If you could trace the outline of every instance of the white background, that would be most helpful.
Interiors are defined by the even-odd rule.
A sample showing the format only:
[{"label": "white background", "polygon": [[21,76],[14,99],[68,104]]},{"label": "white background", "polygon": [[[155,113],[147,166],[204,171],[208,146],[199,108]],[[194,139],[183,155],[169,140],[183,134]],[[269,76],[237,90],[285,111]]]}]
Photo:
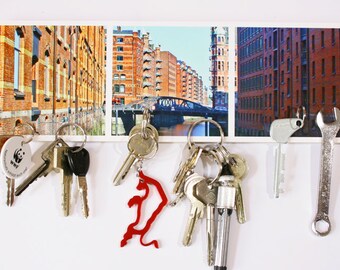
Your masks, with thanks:
[{"label": "white background", "polygon": [[[152,247],[141,247],[138,238],[133,238],[125,248],[119,248],[120,241],[127,227],[135,218],[135,209],[126,208],[127,201],[136,194],[136,179],[132,173],[123,185],[114,188],[111,180],[128,151],[124,142],[89,142],[87,147],[91,154],[92,162],[88,176],[90,216],[87,221],[81,215],[79,198],[73,201],[72,215],[66,218],[62,216],[60,206],[60,181],[57,175],[53,174],[36,182],[18,198],[11,209],[5,205],[5,181],[0,182],[0,270],[15,269],[142,269],[209,269],[205,262],[206,246],[203,223],[197,228],[192,247],[182,247],[181,241],[189,206],[187,200],[175,208],[166,208],[154,225],[147,238],[160,240],[161,248],[157,250]],[[320,154],[320,143],[296,143],[288,145],[287,153],[286,190],[279,200],[271,198],[269,192],[272,173],[272,145],[267,143],[226,143],[230,151],[243,155],[249,163],[250,171],[244,182],[244,197],[248,215],[248,222],[242,225],[232,221],[229,255],[229,268],[237,270],[262,269],[300,269],[340,269],[340,228],[339,177],[340,147],[336,145],[334,162],[330,216],[333,227],[330,235],[324,238],[316,237],[311,230],[311,225],[316,209]],[[174,24],[193,24],[234,23],[259,25],[340,26],[339,5],[337,0],[311,1],[286,0],[281,2],[244,0],[234,1],[178,1],[99,1],[91,2],[79,1],[16,1],[2,0],[0,17],[2,24],[22,22],[73,20],[84,23],[127,22]],[[169,196],[173,185],[172,181],[181,158],[184,143],[162,143],[156,157],[145,164],[145,173],[161,181]],[[34,152],[42,143],[34,142],[31,147]],[[75,191],[73,199],[77,198]]]}]

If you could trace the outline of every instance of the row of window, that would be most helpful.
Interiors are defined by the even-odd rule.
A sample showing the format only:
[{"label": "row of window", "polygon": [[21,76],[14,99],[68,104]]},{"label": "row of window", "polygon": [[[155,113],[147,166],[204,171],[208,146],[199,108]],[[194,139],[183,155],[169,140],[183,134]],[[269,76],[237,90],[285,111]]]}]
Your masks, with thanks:
[{"label": "row of window", "polygon": [[238,56],[239,55],[240,60],[252,56],[252,55],[262,51],[263,49],[263,36],[261,36],[259,37],[248,44],[240,48],[239,52]]},{"label": "row of window", "polygon": [[261,32],[263,28],[255,27],[249,27],[240,32],[240,39],[239,41],[240,45],[241,45]]},{"label": "row of window", "polygon": [[114,74],[113,76],[113,80],[126,80],[126,75],[124,74]]},{"label": "row of window", "polygon": [[239,71],[241,76],[244,76],[251,73],[259,71],[263,69],[263,58],[261,55],[260,57],[254,58],[249,61],[245,62],[247,63],[242,63],[240,66],[240,71]]},{"label": "row of window", "polygon": [[263,75],[258,75],[260,76],[249,77],[251,78],[241,79],[240,82],[240,91],[247,91],[258,90],[263,89],[264,84],[263,83]]}]

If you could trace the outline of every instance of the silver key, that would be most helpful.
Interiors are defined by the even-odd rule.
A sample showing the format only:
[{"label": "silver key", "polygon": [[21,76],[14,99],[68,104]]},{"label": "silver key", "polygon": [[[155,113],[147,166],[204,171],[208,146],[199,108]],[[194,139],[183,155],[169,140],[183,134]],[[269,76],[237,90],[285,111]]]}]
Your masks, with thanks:
[{"label": "silver key", "polygon": [[176,174],[175,178],[174,179],[175,185],[173,189],[173,193],[177,195],[175,200],[171,201],[169,205],[171,206],[175,206],[184,196],[184,186],[186,178],[192,174],[193,174],[193,171],[202,153],[203,149],[199,147],[195,147],[190,154],[189,158],[185,161],[180,164],[180,167]]},{"label": "silver key", "polygon": [[54,154],[54,148],[58,146],[69,146],[60,138],[58,138],[50,144],[40,153],[35,154],[40,155],[43,162],[39,165],[37,169],[36,169],[25,179],[23,181],[16,189],[15,192],[15,196],[19,196],[23,191],[27,189],[29,185],[33,183],[38,178],[43,176],[47,176],[52,170],[55,170],[53,162]]},{"label": "silver key", "polygon": [[208,179],[204,179],[197,183],[194,188],[195,197],[200,199],[206,206],[206,221],[207,241],[208,245],[207,254],[208,265],[213,265],[214,261],[214,246],[215,240],[214,242],[215,236],[215,215],[214,215],[217,193],[217,189],[213,186],[208,183]]},{"label": "silver key", "polygon": [[278,119],[273,121],[270,127],[270,134],[271,138],[275,140],[279,144],[275,150],[275,158],[274,181],[274,194],[275,198],[279,198],[279,194],[283,192],[283,189],[279,187],[284,181],[284,175],[285,167],[284,169],[285,158],[285,154],[282,150],[282,145],[288,143],[288,140],[295,132],[303,127],[304,123],[303,119],[297,118],[288,118],[284,119]]},{"label": "silver key", "polygon": [[196,224],[199,219],[203,218],[204,214],[205,206],[205,204],[196,197],[195,192],[195,185],[202,180],[205,181],[205,178],[195,173],[191,175],[187,178],[187,179],[184,186],[184,192],[187,198],[190,200],[191,204],[191,208],[189,217],[183,240],[183,245],[188,247],[191,243],[194,230]]},{"label": "silver key", "polygon": [[68,216],[70,212],[71,197],[71,193],[72,177],[73,173],[70,167],[69,166],[68,160],[66,154],[68,150],[68,146],[62,146],[60,147],[55,147],[54,149],[53,166],[56,172],[60,174],[62,183],[62,208],[64,216]]},{"label": "silver key", "polygon": [[119,185],[125,178],[133,164],[139,159],[142,159],[150,155],[154,154],[158,147],[157,143],[158,135],[153,133],[153,130],[149,129],[145,129],[148,136],[144,139],[142,132],[137,132],[131,135],[129,139],[128,144],[129,153],[123,164],[115,176],[113,180],[113,185]]},{"label": "silver key", "polygon": [[235,208],[235,202],[236,190],[234,186],[234,176],[228,176],[224,175],[219,178],[218,183],[218,190],[216,208],[217,223],[216,230],[216,245],[215,256],[214,269],[227,269],[227,260],[228,248],[230,225],[230,218],[234,208]]},{"label": "silver key", "polygon": [[334,140],[340,128],[340,110],[334,107],[335,121],[328,124],[324,123],[322,114],[321,112],[317,113],[316,122],[320,129],[322,134],[321,156],[320,171],[319,193],[318,200],[318,208],[316,216],[312,224],[312,228],[315,233],[320,236],[324,236],[328,235],[331,230],[331,223],[328,216],[329,212],[330,190],[331,186],[332,170],[333,156],[334,144]]}]

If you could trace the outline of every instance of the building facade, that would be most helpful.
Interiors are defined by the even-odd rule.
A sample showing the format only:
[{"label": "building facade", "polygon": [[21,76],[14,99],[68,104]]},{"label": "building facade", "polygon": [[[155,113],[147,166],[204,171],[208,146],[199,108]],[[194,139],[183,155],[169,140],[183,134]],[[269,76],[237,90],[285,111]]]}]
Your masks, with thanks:
[{"label": "building facade", "polygon": [[339,29],[277,28],[238,28],[238,77],[239,83],[236,122],[236,135],[255,136],[269,135],[270,124],[274,120],[280,118],[289,118],[294,116],[298,107],[302,106],[306,108],[308,117],[303,130],[304,135],[318,135],[318,129],[315,124],[315,118],[318,111],[323,110],[326,120],[332,118],[332,109],[339,104],[340,92],[336,90],[340,88],[340,71],[339,67],[340,51]]},{"label": "building facade", "polygon": [[150,33],[142,33],[139,31],[123,30],[119,26],[113,33],[113,102],[117,104],[127,104],[148,96],[170,96],[188,99],[195,102],[203,103],[204,99],[203,87],[203,81],[201,76],[183,61],[178,60],[176,56],[168,51],[162,51],[160,45],[156,46],[152,43]]},{"label": "building facade", "polygon": [[227,110],[228,106],[228,84],[229,74],[228,70],[229,64],[229,58],[228,54],[229,50],[228,27],[211,27],[211,43],[210,50],[211,54],[210,59],[211,63],[210,72],[210,78],[211,84],[210,88],[212,92],[212,98],[213,108],[215,108],[223,110]]},{"label": "building facade", "polygon": [[[61,122],[68,121],[72,116],[74,121],[81,123],[87,128],[91,128],[86,119],[82,116],[85,112],[90,113],[99,110],[103,104],[105,84],[105,31],[103,27],[91,26],[0,26],[0,126],[2,134],[9,133],[17,122],[32,122],[38,126],[38,131],[42,134],[51,134]],[[58,123],[54,124],[44,125],[46,123]]]}]

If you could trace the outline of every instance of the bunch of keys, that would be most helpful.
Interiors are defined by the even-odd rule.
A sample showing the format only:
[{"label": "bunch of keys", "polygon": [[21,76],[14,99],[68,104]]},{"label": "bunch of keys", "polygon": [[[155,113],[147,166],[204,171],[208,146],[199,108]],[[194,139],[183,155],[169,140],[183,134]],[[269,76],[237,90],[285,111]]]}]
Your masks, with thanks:
[{"label": "bunch of keys", "polygon": [[[227,246],[229,229],[229,221],[232,210],[236,208],[238,222],[241,224],[247,221],[243,201],[241,185],[240,183],[247,173],[248,169],[246,162],[241,156],[234,154],[230,154],[228,150],[222,145],[224,137],[223,130],[217,122],[205,119],[195,122],[189,130],[188,137],[188,148],[192,150],[190,157],[187,161],[182,162],[175,178],[175,187],[173,191],[177,196],[176,200],[170,205],[175,206],[179,199],[185,196],[189,199],[191,206],[189,218],[183,239],[183,245],[190,246],[195,227],[198,221],[206,215],[207,247],[208,245],[207,255],[208,265],[215,265],[215,267],[226,267]],[[208,145],[203,148],[199,147],[191,141],[191,132],[196,125],[203,122],[209,122],[215,125],[219,128],[221,135],[221,140],[219,144],[215,145]],[[219,170],[214,179],[200,175],[194,172],[198,159],[203,156],[212,157],[214,161],[218,164]],[[226,176],[229,179],[227,183],[223,180]]]},{"label": "bunch of keys", "polygon": [[[145,193],[143,196],[135,196],[130,199],[128,203],[128,207],[137,206],[137,215],[136,220],[129,225],[121,241],[121,247],[124,247],[133,236],[134,235],[139,235],[141,245],[146,246],[152,245],[157,248],[159,248],[159,244],[157,240],[154,240],[147,243],[144,242],[144,237],[150,229],[153,223],[162,210],[167,205],[168,201],[167,197],[160,183],[156,180],[145,175],[142,170],[143,160],[152,158],[157,153],[158,147],[158,132],[150,123],[150,112],[146,107],[143,111],[143,119],[141,124],[136,126],[131,129],[127,146],[129,151],[128,157],[126,159],[113,180],[114,185],[119,185],[124,180],[132,166],[136,163],[138,182],[136,189],[140,191],[144,189]],[[141,210],[145,201],[147,200],[150,192],[150,188],[155,188],[161,199],[157,207],[147,221],[145,226],[142,229],[138,228],[142,213]]]},{"label": "bunch of keys", "polygon": [[30,165],[32,156],[30,147],[29,146],[29,142],[31,142],[36,132],[34,127],[27,123],[16,125],[13,131],[16,132],[18,128],[28,127],[32,133],[30,138],[27,140],[22,136],[17,135],[9,136],[2,136],[1,139],[0,151],[0,155],[1,163],[0,161],[1,168],[3,172],[6,177],[7,191],[7,200],[6,202],[7,206],[12,206],[14,202],[15,179],[23,176],[27,172]]},{"label": "bunch of keys", "polygon": [[[62,209],[64,216],[68,216],[70,214],[71,200],[71,188],[74,173],[76,175],[78,182],[78,190],[81,197],[83,213],[84,217],[88,217],[89,213],[89,210],[87,198],[87,186],[86,177],[90,164],[89,152],[84,148],[87,138],[86,132],[78,124],[70,123],[66,123],[61,126],[58,129],[55,136],[55,140],[47,146],[45,146],[34,154],[33,160],[38,160],[39,163],[33,168],[27,178],[25,178],[21,184],[16,187],[15,194],[17,197],[28,188],[34,181],[43,176],[45,177],[52,171],[60,174],[62,185]],[[70,147],[60,136],[61,131],[65,128],[71,126],[80,129],[83,134],[84,139],[80,147]]]},{"label": "bunch of keys", "polygon": [[[277,142],[278,144],[277,148],[275,148],[275,155],[274,184],[273,189],[275,198],[279,198],[279,194],[283,193],[283,189],[280,187],[283,182],[284,184],[284,177],[285,165],[284,167],[285,159],[285,150],[281,148],[284,144],[286,147],[288,140],[293,134],[304,126],[304,121],[306,116],[306,112],[304,107],[299,107],[296,114],[296,118],[277,119],[273,121],[270,127],[270,134],[271,138]],[[302,111],[302,118],[299,117]]]}]

